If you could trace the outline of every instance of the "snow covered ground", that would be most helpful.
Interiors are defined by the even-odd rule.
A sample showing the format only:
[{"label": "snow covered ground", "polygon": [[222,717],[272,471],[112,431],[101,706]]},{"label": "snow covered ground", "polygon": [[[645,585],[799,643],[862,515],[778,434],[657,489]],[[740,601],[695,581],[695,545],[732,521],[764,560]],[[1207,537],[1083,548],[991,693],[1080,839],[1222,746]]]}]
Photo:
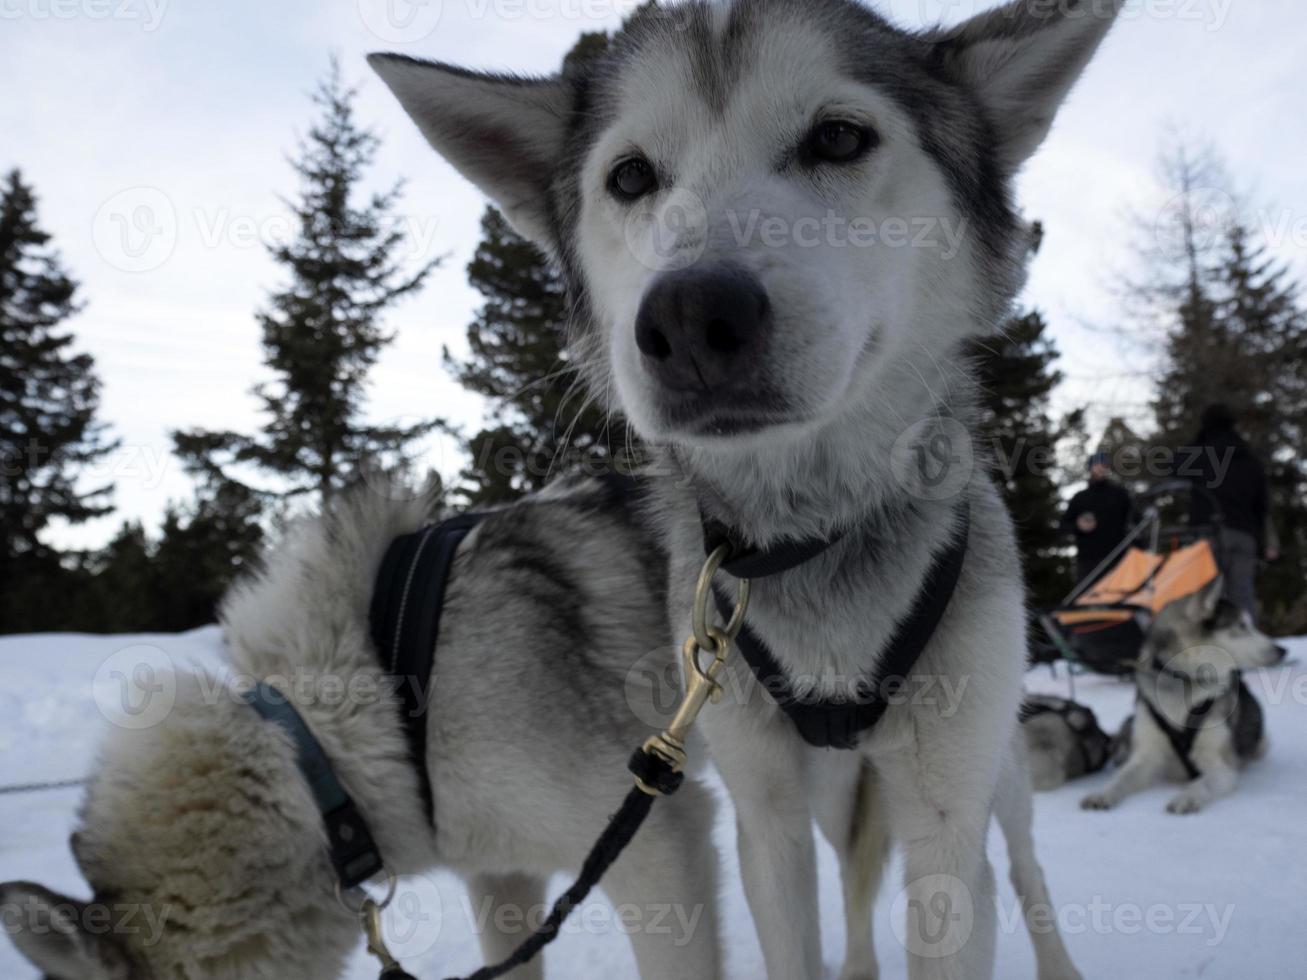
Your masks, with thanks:
[{"label": "snow covered ground", "polygon": [[[1175,817],[1163,812],[1172,790],[1161,786],[1129,800],[1113,813],[1082,813],[1077,800],[1109,778],[1104,773],[1037,798],[1037,841],[1072,955],[1087,978],[1205,978],[1209,980],[1276,980],[1307,975],[1307,666],[1307,638],[1290,644],[1296,663],[1248,677],[1265,708],[1272,747],[1268,758],[1246,771],[1236,795],[1195,816]],[[223,656],[218,631],[212,628],[182,635],[126,637],[50,636],[0,638],[0,786],[81,777],[87,770],[117,684],[113,671],[140,660],[142,645],[177,664],[214,662]],[[479,917],[454,877],[438,873],[406,881],[390,922],[396,952],[416,975],[433,978],[465,973],[479,965],[473,931]],[[33,879],[77,897],[86,894],[67,848],[80,790],[65,789],[0,796],[0,879]],[[634,968],[619,919],[600,898],[578,911],[549,955],[550,980],[634,977]],[[729,810],[725,805],[716,832],[722,847],[724,888],[721,903],[730,978],[762,977],[761,958],[739,882]],[[998,979],[1033,977],[1033,958],[1005,879],[1004,843],[995,831],[989,845],[1001,881]],[[829,976],[835,977],[844,942],[834,855],[821,845],[823,936]],[[1132,704],[1132,688],[1114,680],[1085,676],[1077,679],[1077,696],[1094,707],[1104,727],[1114,731]],[[906,958],[895,932],[896,868],[877,905],[876,928],[884,976],[904,976]],[[0,979],[36,980],[37,975],[0,939]],[[1065,694],[1067,680],[1040,669],[1028,675],[1030,688]],[[375,980],[377,971],[359,950],[346,974],[349,980]]]}]

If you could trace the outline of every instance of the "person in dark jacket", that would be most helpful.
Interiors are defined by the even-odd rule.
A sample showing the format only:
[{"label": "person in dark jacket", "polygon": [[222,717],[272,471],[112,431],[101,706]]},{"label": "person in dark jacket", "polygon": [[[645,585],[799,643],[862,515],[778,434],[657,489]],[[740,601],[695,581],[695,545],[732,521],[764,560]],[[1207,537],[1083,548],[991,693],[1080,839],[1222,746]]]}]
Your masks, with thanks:
[{"label": "person in dark jacket", "polygon": [[1113,478],[1109,453],[1097,453],[1089,458],[1089,485],[1072,498],[1060,524],[1061,532],[1075,535],[1077,547],[1077,581],[1083,581],[1112,553],[1129,531],[1135,518],[1134,504],[1129,491]]},{"label": "person in dark jacket", "polygon": [[1256,616],[1255,578],[1260,557],[1273,560],[1274,543],[1269,538],[1269,496],[1263,465],[1236,430],[1236,418],[1228,406],[1215,403],[1204,410],[1199,431],[1187,451],[1191,454],[1195,471],[1191,478],[1195,486],[1191,510],[1191,523],[1211,528],[1218,564],[1223,574],[1226,598]]}]

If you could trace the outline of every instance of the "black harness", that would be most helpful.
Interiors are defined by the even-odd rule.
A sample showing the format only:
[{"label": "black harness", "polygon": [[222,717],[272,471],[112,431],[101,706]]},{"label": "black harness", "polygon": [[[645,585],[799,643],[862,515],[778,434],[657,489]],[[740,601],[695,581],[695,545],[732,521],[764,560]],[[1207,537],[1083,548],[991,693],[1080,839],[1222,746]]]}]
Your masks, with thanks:
[{"label": "black harness", "polygon": [[[969,536],[969,508],[960,507],[960,527],[944,550],[937,554],[906,618],[901,621],[875,661],[877,666],[873,676],[859,680],[856,691],[848,697],[819,699],[796,693],[788,676],[757,632],[746,621],[735,643],[760,684],[770,693],[805,742],[817,748],[855,749],[861,736],[874,727],[888,710],[891,687],[906,680],[942,620],[956,588],[967,551]],[[785,543],[764,551],[733,546],[732,555],[721,568],[735,577],[753,579],[779,574],[816,557],[840,539],[836,537]],[[730,543],[729,533],[720,525],[707,524],[704,541],[710,553],[723,538]],[[729,618],[733,604],[724,591],[714,587],[714,598],[724,620]]]},{"label": "black harness", "polygon": [[[398,538],[389,547],[378,569],[370,609],[370,628],[378,656],[399,697],[402,722],[428,820],[434,829],[434,801],[426,761],[426,713],[440,620],[453,561],[459,544],[483,517],[467,513]],[[332,865],[343,889],[352,889],[384,870],[384,861],[358,808],[338,780],[324,750],[287,697],[271,685],[259,684],[243,697],[265,719],[280,726],[292,739],[297,749],[297,763],[312,792],[326,827]]]},{"label": "black harness", "polygon": [[[1191,781],[1201,778],[1202,772],[1193,760],[1192,751],[1203,720],[1209,714],[1217,699],[1209,698],[1197,704],[1188,711],[1182,727],[1178,728],[1171,723],[1154,703],[1139,690],[1136,699],[1143,703],[1153,721],[1163,732]],[[1183,682],[1187,691],[1193,679],[1187,675],[1162,667],[1153,671],[1158,675],[1165,674]],[[1240,683],[1238,673],[1234,673],[1236,684]]]},{"label": "black harness", "polygon": [[439,627],[454,557],[461,542],[482,521],[484,514],[463,514],[393,540],[379,566],[370,605],[369,622],[374,646],[392,683],[398,683],[404,729],[429,824],[434,827],[434,800],[427,763],[427,736],[426,719]]}]

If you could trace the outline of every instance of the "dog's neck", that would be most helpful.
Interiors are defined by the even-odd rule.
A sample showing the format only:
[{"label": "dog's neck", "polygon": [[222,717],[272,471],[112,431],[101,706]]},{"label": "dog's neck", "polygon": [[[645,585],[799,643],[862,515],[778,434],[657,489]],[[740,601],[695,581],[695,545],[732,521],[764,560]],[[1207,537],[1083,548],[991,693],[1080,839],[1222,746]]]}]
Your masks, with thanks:
[{"label": "dog's neck", "polygon": [[[705,517],[722,522],[754,545],[765,547],[784,540],[830,537],[858,528],[892,525],[907,511],[950,512],[969,481],[968,473],[984,463],[965,422],[972,414],[972,382],[958,370],[928,359],[927,364],[897,364],[882,381],[873,380],[842,414],[826,422],[785,439],[760,439],[720,447],[668,447],[677,468],[686,477]],[[960,469],[948,478],[956,486],[922,490],[914,470],[920,459],[932,464],[930,444],[941,437],[941,426],[946,427],[945,443]]]},{"label": "dog's neck", "polygon": [[1170,666],[1164,666],[1153,659],[1143,671],[1137,670],[1135,674],[1137,685],[1145,697],[1151,697],[1155,701],[1167,695],[1175,695],[1180,697],[1187,709],[1203,701],[1219,699],[1231,691],[1236,683],[1237,672],[1222,673],[1213,678],[1201,678]]}]

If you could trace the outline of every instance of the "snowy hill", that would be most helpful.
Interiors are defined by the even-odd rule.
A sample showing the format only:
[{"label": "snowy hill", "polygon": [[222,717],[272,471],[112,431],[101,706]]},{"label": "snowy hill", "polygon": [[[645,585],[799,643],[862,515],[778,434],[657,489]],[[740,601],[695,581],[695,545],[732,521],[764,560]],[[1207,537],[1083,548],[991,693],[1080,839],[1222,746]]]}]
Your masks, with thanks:
[{"label": "snowy hill", "polygon": [[[1036,838],[1072,955],[1087,978],[1203,978],[1207,980],[1268,980],[1307,975],[1307,932],[1302,923],[1307,877],[1307,666],[1292,664],[1248,676],[1249,684],[1266,708],[1271,747],[1269,757],[1245,772],[1237,793],[1195,816],[1177,817],[1163,812],[1172,789],[1159,787],[1132,798],[1110,814],[1081,812],[1077,800],[1109,778],[1104,773],[1037,797]],[[113,692],[115,662],[152,646],[152,656],[178,664],[219,662],[223,655],[219,631],[211,628],[177,636],[48,636],[0,638],[0,786],[78,778],[88,770]],[[408,880],[391,931],[404,938],[393,946],[411,971],[428,979],[468,972],[480,965],[473,931],[479,916],[452,875],[437,873]],[[67,848],[80,789],[0,794],[0,879],[31,879],[81,898],[87,894]],[[634,977],[634,966],[620,924],[601,898],[578,911],[548,955],[550,980]],[[761,958],[739,883],[729,808],[724,804],[716,831],[724,854],[722,904],[729,978],[761,977]],[[989,845],[1001,883],[998,979],[1015,980],[1033,976],[1033,958],[1006,879],[1002,838],[994,832]],[[836,976],[843,945],[838,882],[832,853],[821,845],[824,946],[829,976]],[[1085,676],[1077,679],[1077,697],[1094,707],[1104,727],[1114,731],[1130,709],[1133,688],[1114,680]],[[876,928],[884,977],[904,976],[905,958],[890,917],[899,872],[895,868],[877,907]],[[37,980],[37,975],[0,939],[0,979]],[[1066,694],[1066,679],[1040,669],[1027,676],[1030,688]],[[375,980],[377,970],[360,949],[346,975],[349,980]],[[1307,659],[1306,638],[1290,644],[1295,660]]]}]

